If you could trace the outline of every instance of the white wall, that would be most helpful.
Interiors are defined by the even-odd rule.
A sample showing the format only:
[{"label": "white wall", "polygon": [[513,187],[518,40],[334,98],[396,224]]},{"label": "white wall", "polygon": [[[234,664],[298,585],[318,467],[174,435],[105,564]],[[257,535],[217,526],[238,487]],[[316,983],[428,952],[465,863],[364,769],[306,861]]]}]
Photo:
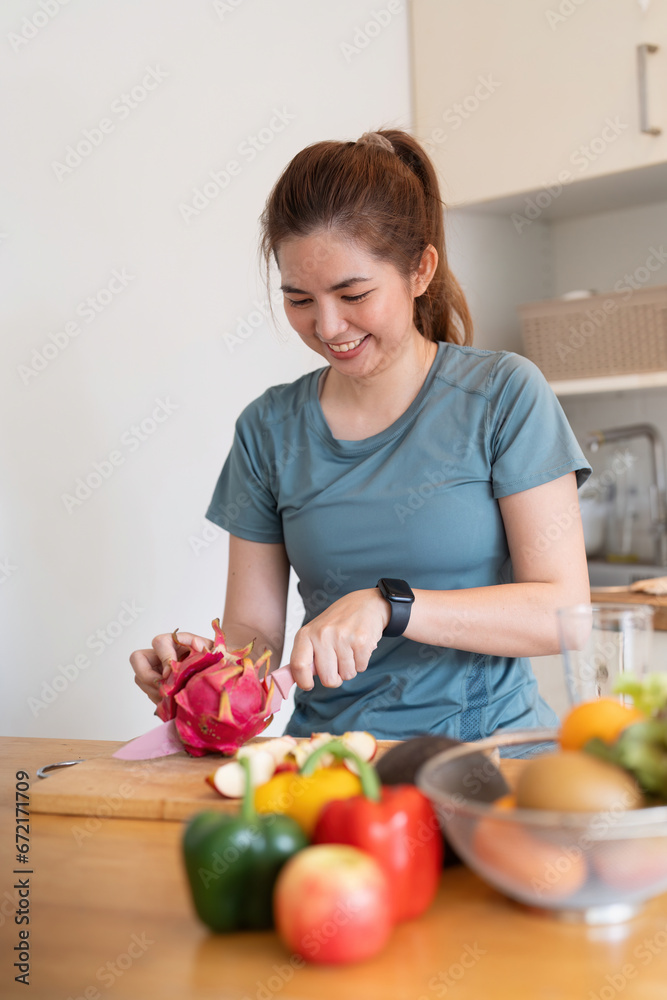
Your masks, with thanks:
[{"label": "white wall", "polygon": [[[304,145],[325,138],[352,138],[383,123],[409,127],[408,31],[405,4],[315,0],[154,0],[65,4],[34,0],[5,0],[0,11],[3,154],[0,169],[6,198],[0,214],[1,298],[4,362],[1,371],[3,502],[0,512],[0,605],[3,622],[0,730],[9,735],[127,739],[155,725],[151,704],[134,686],[127,656],[157,633],[179,627],[211,635],[210,620],[222,612],[226,569],[226,539],[203,519],[241,407],[271,384],[291,380],[322,362],[291,335],[261,318],[267,296],[257,281],[257,219],[269,189],[287,160]],[[75,497],[77,482],[96,472],[96,462],[103,470],[99,487]],[[210,185],[196,213],[182,209],[206,183]],[[254,157],[247,144],[250,135],[261,136]],[[238,164],[233,176],[219,174],[232,159]],[[78,161],[67,149],[84,141]],[[291,608],[292,630],[300,613]],[[92,295],[97,313],[84,303]]]}]

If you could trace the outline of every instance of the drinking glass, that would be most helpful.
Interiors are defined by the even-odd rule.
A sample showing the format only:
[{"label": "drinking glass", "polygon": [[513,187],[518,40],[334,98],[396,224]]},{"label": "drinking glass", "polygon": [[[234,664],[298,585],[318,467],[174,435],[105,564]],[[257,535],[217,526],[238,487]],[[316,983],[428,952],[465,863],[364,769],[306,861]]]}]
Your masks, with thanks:
[{"label": "drinking glass", "polygon": [[581,605],[559,609],[557,613],[560,645],[564,663],[569,698],[572,705],[602,697],[614,697],[626,703],[632,703],[612,690],[615,682],[622,673],[631,672],[640,679],[649,671],[654,609],[648,606],[615,604]]}]

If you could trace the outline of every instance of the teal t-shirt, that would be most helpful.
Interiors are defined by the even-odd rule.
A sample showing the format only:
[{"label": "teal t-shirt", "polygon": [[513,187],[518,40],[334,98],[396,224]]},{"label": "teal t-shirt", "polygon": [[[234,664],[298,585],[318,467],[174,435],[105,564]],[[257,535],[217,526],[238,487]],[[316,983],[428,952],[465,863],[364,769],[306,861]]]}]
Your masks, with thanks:
[{"label": "teal t-shirt", "polygon": [[[237,421],[234,442],[215,489],[206,517],[232,534],[255,542],[283,543],[298,579],[307,622],[345,593],[374,586],[381,576],[405,579],[415,589],[449,590],[495,585],[513,580],[507,542],[497,499],[550,481],[575,470],[580,486],[591,472],[559,403],[538,368],[521,356],[442,343],[418,396],[399,419],[379,434],[356,442],[333,438],[318,401],[318,379],[324,369],[309,373],[293,383],[273,387],[248,406]],[[381,638],[366,671],[335,689],[325,687],[316,679],[312,692],[298,690],[287,732],[295,736],[363,729],[382,739],[403,739],[422,733],[443,734],[464,740],[477,740],[501,728],[556,726],[558,717],[540,697],[528,659],[486,655],[425,644],[402,638]]]}]

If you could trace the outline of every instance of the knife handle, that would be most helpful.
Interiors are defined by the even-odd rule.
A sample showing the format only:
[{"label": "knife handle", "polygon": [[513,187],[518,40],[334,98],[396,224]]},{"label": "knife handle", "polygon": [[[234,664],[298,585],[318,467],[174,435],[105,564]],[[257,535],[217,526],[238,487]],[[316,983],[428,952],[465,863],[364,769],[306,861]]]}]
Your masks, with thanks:
[{"label": "knife handle", "polygon": [[[273,680],[283,699],[287,698],[288,694],[295,682],[292,672],[291,665],[287,664],[270,673],[268,677]],[[314,661],[311,666],[314,675],[315,672]]]}]

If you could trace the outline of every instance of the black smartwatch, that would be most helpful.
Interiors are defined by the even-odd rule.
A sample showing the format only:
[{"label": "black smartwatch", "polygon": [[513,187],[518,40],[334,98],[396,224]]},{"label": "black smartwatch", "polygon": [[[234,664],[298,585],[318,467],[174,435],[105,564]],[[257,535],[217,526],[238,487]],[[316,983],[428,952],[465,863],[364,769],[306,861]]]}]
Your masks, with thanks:
[{"label": "black smartwatch", "polygon": [[391,617],[389,623],[383,632],[383,636],[390,637],[397,637],[403,634],[409,623],[412,605],[415,599],[414,593],[407,582],[401,579],[389,578],[382,578],[376,583],[381,594],[389,603],[391,611]]}]

